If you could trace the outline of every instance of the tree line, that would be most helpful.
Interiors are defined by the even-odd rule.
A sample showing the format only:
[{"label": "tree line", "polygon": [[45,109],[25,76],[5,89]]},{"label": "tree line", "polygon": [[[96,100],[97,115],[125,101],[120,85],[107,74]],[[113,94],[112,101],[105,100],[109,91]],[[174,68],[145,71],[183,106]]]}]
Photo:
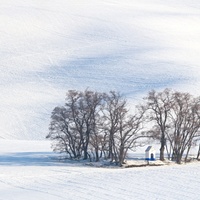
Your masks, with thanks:
[{"label": "tree line", "polygon": [[[133,150],[139,145],[143,144],[151,139],[160,141],[160,159],[164,160],[165,148],[169,159],[181,163],[182,157],[186,152],[186,160],[192,146],[196,144],[199,139],[200,117],[200,100],[187,93],[176,92],[166,88],[163,92],[150,91],[143,102],[136,106],[133,111],[128,106],[127,99],[123,97],[120,93],[113,91],[107,93],[103,93],[87,90],[83,91],[69,90],[66,95],[66,100],[65,105],[56,107],[52,110],[51,120],[47,137],[53,141],[53,147],[54,151],[65,153],[69,159],[83,159],[97,162],[101,159],[109,159],[111,163],[114,163],[120,166],[125,162],[128,150]],[[200,149],[197,156],[199,158]]]}]

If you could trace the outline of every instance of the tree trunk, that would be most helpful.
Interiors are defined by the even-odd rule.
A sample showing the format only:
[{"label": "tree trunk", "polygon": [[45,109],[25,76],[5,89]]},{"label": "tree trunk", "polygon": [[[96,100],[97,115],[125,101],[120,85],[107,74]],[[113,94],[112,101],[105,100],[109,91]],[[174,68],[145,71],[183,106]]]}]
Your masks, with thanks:
[{"label": "tree trunk", "polygon": [[161,144],[160,153],[160,160],[163,161],[164,161],[164,145]]},{"label": "tree trunk", "polygon": [[113,140],[113,135],[114,134],[110,133],[109,140],[109,150],[108,159],[111,159],[111,163],[112,162],[114,158],[113,151],[113,142],[114,138]]},{"label": "tree trunk", "polygon": [[87,160],[88,158],[88,143],[86,143],[83,148],[84,154],[83,160]]},{"label": "tree trunk", "polygon": [[100,161],[99,160],[99,154],[98,149],[95,150],[96,158],[96,162]]},{"label": "tree trunk", "polygon": [[165,146],[166,146],[166,151],[168,156],[168,160],[170,160],[170,151],[168,149],[167,143]]},{"label": "tree trunk", "polygon": [[199,147],[196,159],[198,160],[200,155],[200,145],[199,143]]},{"label": "tree trunk", "polygon": [[176,163],[179,164],[181,164],[181,160],[182,156],[179,152],[177,155]]},{"label": "tree trunk", "polygon": [[188,157],[191,146],[188,146],[187,153],[186,152],[185,162],[187,162]]},{"label": "tree trunk", "polygon": [[119,155],[119,165],[122,166],[124,162],[124,146],[122,145],[120,146]]},{"label": "tree trunk", "polygon": [[164,134],[162,134],[161,141],[160,155],[160,160],[163,161],[164,161],[164,155],[165,143],[165,139]]}]

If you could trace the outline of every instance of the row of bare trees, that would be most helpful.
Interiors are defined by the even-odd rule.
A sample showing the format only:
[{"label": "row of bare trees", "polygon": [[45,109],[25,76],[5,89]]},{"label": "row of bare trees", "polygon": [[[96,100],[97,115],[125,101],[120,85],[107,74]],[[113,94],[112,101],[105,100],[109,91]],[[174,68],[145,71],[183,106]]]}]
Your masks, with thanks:
[{"label": "row of bare trees", "polygon": [[136,146],[137,140],[146,136],[144,131],[142,133],[143,123],[143,119],[144,113],[142,109],[138,109],[137,114],[133,115],[130,114],[127,107],[127,102],[118,92],[101,93],[85,90],[84,92],[71,90],[66,94],[66,102],[64,106],[55,108],[52,113],[49,133],[47,137],[55,141],[53,147],[55,151],[64,152],[72,159],[80,159],[80,158],[93,160],[97,161],[101,158],[108,159],[112,162],[121,165],[124,161],[128,150]]},{"label": "row of bare trees", "polygon": [[[189,93],[177,92],[167,89],[162,92],[151,91],[145,99],[147,108],[146,114],[152,124],[150,131],[155,138],[159,139],[161,144],[160,153],[160,160],[164,160],[164,150],[166,149],[168,156],[168,158],[180,164],[184,154],[185,154],[185,160],[187,160],[190,150],[192,146],[196,145],[199,140],[200,120],[200,98],[195,98],[191,95]],[[198,154],[197,158],[200,156]]]},{"label": "row of bare trees", "polygon": [[200,99],[194,97],[187,93],[175,92],[166,88],[163,92],[150,91],[142,104],[135,109],[135,114],[128,109],[127,104],[127,100],[123,98],[121,94],[113,91],[106,93],[101,93],[87,90],[81,91],[69,90],[66,96],[66,104],[62,107],[56,107],[53,111],[51,117],[51,121],[47,137],[54,141],[53,145],[54,151],[65,152],[70,159],[88,159],[97,161],[101,158],[107,159],[119,165],[123,165],[128,151],[145,142],[147,138],[152,138],[160,141],[161,146],[160,151],[160,159],[164,161],[164,150],[166,149],[169,158],[180,164],[184,153],[186,156],[186,160],[191,147],[196,144],[199,138],[200,118]]}]

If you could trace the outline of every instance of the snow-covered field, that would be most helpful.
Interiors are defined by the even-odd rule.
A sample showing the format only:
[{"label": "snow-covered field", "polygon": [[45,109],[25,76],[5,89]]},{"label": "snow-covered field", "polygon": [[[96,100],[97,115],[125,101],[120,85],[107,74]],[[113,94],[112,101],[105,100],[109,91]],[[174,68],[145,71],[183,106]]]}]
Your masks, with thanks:
[{"label": "snow-covered field", "polygon": [[83,90],[87,88],[102,91],[116,90],[122,92],[131,102],[136,103],[152,89],[160,90],[169,87],[191,92],[193,94],[199,94],[200,78],[200,5],[199,0],[150,0],[125,0],[121,1],[115,0],[47,0],[0,0],[0,89],[1,93],[0,102],[0,137],[8,139],[42,139],[47,134],[50,114],[53,108],[64,103],[66,91],[70,89]]},{"label": "snow-covered field", "polygon": [[155,167],[127,168],[123,169],[111,168],[99,168],[86,166],[78,163],[74,164],[59,162],[49,148],[49,143],[42,141],[8,141],[0,140],[0,146],[1,150],[0,157],[0,200],[42,200],[46,199],[51,200],[77,200],[81,199],[88,200],[114,200],[118,199],[125,200],[132,200],[136,199],[143,200],[149,199],[154,200],[176,200],[199,199],[200,171],[200,163],[196,163],[184,165],[175,165]]},{"label": "snow-covered field", "polygon": [[199,163],[184,165],[122,169],[95,168],[78,164],[63,163],[59,161],[57,156],[51,152],[49,141],[42,141],[48,133],[48,126],[52,109],[58,105],[63,105],[66,91],[70,89],[83,90],[87,88],[100,91],[116,90],[122,92],[129,100],[130,104],[135,104],[152,89],[161,90],[167,87],[189,92],[196,95],[200,95],[200,4],[199,0],[122,0],[23,0],[0,0],[0,151],[0,200],[45,200],[60,200],[81,199],[90,200],[107,199],[111,200],[122,199],[167,199],[199,199],[199,192],[200,178]]}]

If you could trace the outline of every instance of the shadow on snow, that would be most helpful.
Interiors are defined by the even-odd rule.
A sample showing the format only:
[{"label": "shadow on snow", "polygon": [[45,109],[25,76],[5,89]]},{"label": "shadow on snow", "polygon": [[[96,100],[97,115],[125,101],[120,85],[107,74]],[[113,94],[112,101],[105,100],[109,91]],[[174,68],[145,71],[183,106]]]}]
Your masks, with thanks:
[{"label": "shadow on snow", "polygon": [[12,153],[0,154],[0,165],[19,166],[61,166],[66,165],[66,162],[62,160],[61,161],[60,153],[59,155],[54,153],[46,152],[20,152],[16,153]]}]

